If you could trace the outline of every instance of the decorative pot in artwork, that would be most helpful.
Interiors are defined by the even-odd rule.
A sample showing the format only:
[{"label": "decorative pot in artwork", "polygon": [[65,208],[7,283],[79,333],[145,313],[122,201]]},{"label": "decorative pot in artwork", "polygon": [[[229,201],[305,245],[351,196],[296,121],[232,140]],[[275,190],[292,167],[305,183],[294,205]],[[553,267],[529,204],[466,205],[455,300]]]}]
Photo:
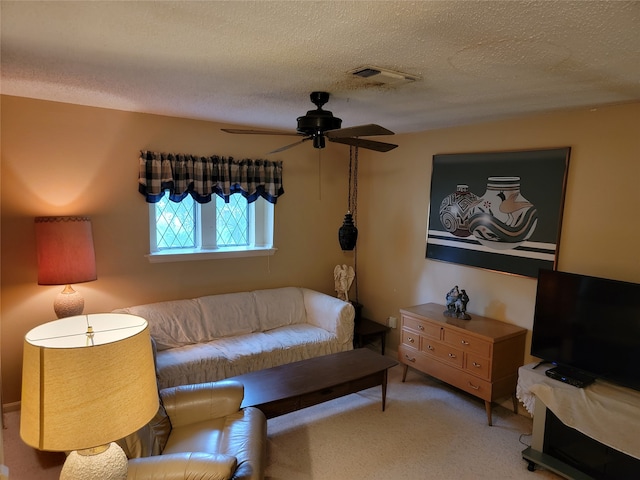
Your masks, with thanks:
[{"label": "decorative pot in artwork", "polygon": [[469,217],[469,229],[476,238],[484,245],[494,249],[504,250],[514,248],[521,244],[533,234],[537,225],[538,216],[535,206],[523,197],[520,192],[520,177],[489,177],[485,194],[479,198]]},{"label": "decorative pot in artwork", "polygon": [[444,198],[441,204],[439,212],[440,220],[444,228],[453,235],[460,237],[467,237],[471,235],[468,222],[471,211],[478,199],[477,195],[469,191],[468,185],[462,184],[458,184],[456,191]]}]

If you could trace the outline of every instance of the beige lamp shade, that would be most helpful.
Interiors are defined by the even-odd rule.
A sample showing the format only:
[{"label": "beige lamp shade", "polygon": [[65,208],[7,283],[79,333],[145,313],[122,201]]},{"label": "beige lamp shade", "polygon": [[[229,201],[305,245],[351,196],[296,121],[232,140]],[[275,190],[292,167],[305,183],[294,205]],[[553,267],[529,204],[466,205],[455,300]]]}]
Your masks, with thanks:
[{"label": "beige lamp shade", "polygon": [[20,434],[25,443],[40,450],[59,451],[81,450],[104,445],[124,437],[148,423],[158,410],[158,394],[149,329],[145,319],[133,315],[108,313],[69,317],[40,325],[25,334]]},{"label": "beige lamp shade", "polygon": [[74,284],[97,280],[94,246],[90,219],[86,217],[37,217],[35,220],[36,240],[38,264],[38,285],[59,285]]}]

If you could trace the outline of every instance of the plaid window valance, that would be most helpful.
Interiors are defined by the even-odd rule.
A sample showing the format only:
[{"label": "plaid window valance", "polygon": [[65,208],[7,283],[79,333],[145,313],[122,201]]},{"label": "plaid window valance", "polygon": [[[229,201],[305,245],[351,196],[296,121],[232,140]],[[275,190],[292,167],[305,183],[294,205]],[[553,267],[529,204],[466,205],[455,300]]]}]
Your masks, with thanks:
[{"label": "plaid window valance", "polygon": [[156,203],[164,196],[165,190],[169,190],[171,201],[180,202],[189,194],[199,203],[209,203],[213,194],[220,196],[228,203],[231,194],[240,193],[251,203],[262,197],[273,205],[284,192],[282,185],[282,161],[252,160],[248,159],[238,160],[216,156],[204,157],[189,155],[141,151],[139,165],[139,191],[149,203]]}]

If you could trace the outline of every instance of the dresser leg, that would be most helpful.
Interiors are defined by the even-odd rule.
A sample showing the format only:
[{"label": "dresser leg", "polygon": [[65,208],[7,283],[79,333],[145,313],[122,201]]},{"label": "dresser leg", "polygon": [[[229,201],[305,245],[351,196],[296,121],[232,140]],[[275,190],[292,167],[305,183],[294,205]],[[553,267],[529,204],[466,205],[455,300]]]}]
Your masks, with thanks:
[{"label": "dresser leg", "polygon": [[406,379],[408,369],[408,365],[407,364],[403,364],[403,369],[402,382],[404,383]]},{"label": "dresser leg", "polygon": [[492,405],[490,401],[485,401],[485,409],[486,409],[488,425],[491,426],[492,426]]}]

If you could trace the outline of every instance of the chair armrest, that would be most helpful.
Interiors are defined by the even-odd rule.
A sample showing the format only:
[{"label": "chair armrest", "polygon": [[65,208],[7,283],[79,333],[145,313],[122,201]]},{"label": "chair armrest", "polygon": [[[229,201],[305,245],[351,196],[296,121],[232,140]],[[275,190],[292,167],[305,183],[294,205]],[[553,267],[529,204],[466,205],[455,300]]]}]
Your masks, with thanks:
[{"label": "chair armrest", "polygon": [[129,460],[127,480],[182,480],[196,478],[200,480],[226,480],[231,479],[237,467],[237,461],[236,457],[220,454],[209,454],[197,452],[177,453],[133,459]]},{"label": "chair armrest", "polygon": [[178,427],[212,419],[223,417],[239,411],[244,395],[244,387],[242,383],[230,380],[178,386],[162,389],[160,395],[173,427]]}]

